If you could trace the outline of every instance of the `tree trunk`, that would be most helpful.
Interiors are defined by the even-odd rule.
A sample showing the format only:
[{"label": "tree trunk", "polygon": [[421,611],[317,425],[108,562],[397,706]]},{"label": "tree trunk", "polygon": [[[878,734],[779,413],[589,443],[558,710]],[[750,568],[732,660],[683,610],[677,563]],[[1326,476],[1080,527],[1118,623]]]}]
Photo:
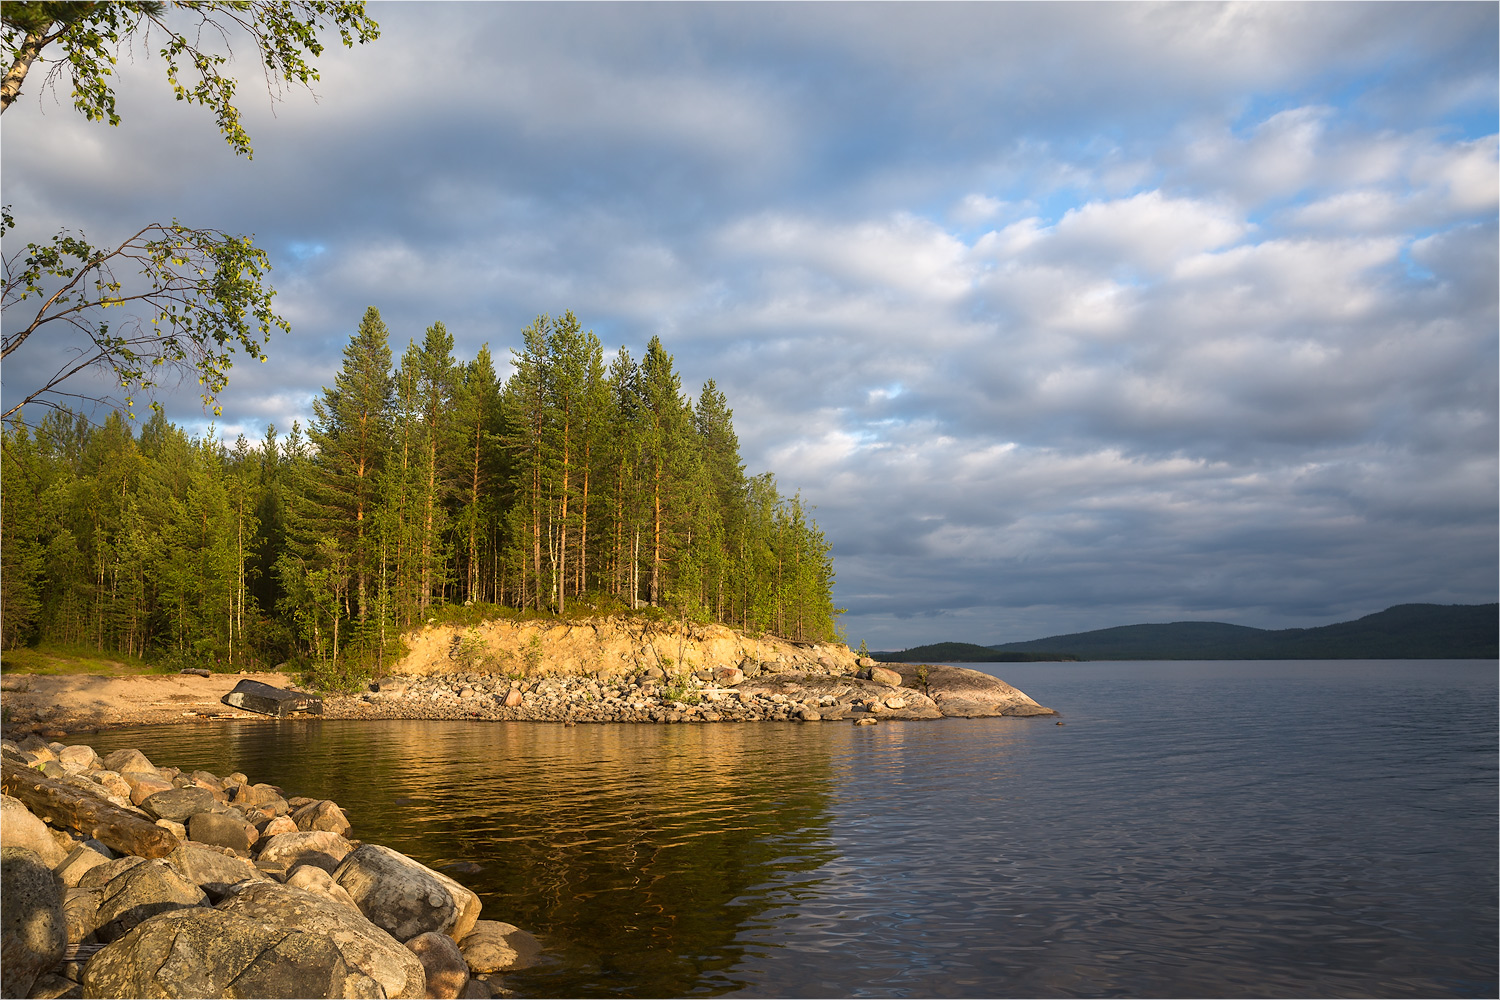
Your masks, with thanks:
[{"label": "tree trunk", "polygon": [[100,841],[115,851],[146,858],[164,858],[179,847],[178,839],[168,830],[122,809],[110,802],[54,780],[10,760],[4,760],[0,765],[0,783],[6,793],[18,799],[44,822],[57,827],[70,827]]}]

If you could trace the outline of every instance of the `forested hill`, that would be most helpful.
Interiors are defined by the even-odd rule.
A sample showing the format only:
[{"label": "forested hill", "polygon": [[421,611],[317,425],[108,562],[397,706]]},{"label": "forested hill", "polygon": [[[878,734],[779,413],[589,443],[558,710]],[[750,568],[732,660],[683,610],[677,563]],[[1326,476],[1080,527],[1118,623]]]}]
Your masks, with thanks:
[{"label": "forested hill", "polygon": [[1373,659],[1396,658],[1494,658],[1500,655],[1500,605],[1403,604],[1353,621],[1306,629],[1265,630],[1214,622],[1190,622],[1126,626],[992,646],[999,653],[1054,653],[1092,660],[1188,659]]},{"label": "forested hill", "polygon": [[1500,605],[1400,605],[1354,621],[1306,629],[1266,630],[1215,622],[1185,622],[1126,626],[990,646],[952,642],[932,644],[894,652],[874,652],[872,657],[889,662],[1013,662],[1055,660],[1305,659],[1494,658],[1500,655]]},{"label": "forested hill", "polygon": [[835,640],[831,549],[798,496],[781,496],[772,473],[746,476],[727,400],[710,379],[695,400],[684,395],[672,358],[654,337],[638,361],[624,347],[611,359],[571,313],[539,319],[520,334],[509,379],[500,380],[487,346],[467,362],[453,357],[453,339],[438,322],[394,363],[386,325],[371,307],[346,346],[342,368],[316,402],[310,427],[268,428],[258,444],[190,437],[158,412],[137,431],[116,413],[98,427],[80,415],[54,410],[33,428],[14,421],[3,430],[3,643],[73,643],[157,658],[246,668],[303,656],[340,669],[378,662],[403,630],[425,622],[451,604],[491,605],[532,613],[572,614],[649,607],[663,614],[799,639]]}]

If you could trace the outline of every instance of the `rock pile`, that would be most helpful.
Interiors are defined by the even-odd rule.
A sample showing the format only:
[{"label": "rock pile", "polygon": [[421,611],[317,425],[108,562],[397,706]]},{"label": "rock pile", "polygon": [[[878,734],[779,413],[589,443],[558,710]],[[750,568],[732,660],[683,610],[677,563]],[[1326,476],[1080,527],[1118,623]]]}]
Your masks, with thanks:
[{"label": "rock pile", "polygon": [[507,923],[480,919],[479,897],[449,877],[388,848],[352,840],[349,818],[335,802],[295,796],[237,773],[228,776],[156,766],[137,750],[121,750],[100,759],[90,747],[49,743],[33,735],[18,743],[0,740],[0,771],[7,794],[0,798],[2,994],[7,997],[491,997],[491,974],[533,965],[541,949],[534,936]]},{"label": "rock pile", "polygon": [[670,723],[892,719],[935,719],[945,716],[1056,715],[999,679],[967,668],[902,666],[899,671],[865,659],[843,671],[841,663],[815,664],[812,669],[780,670],[746,660],[737,666],[721,665],[671,674],[654,667],[611,677],[554,674],[531,678],[468,671],[412,677],[384,677],[359,696],[327,699],[325,714],[335,718],[475,719],[602,723],[609,722]]}]

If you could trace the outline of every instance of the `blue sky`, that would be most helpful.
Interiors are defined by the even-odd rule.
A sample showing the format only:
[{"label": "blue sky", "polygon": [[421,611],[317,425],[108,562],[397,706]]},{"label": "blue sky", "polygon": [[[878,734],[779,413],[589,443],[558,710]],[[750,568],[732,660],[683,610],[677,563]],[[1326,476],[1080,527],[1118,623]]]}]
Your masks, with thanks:
[{"label": "blue sky", "polygon": [[[1493,4],[371,5],[383,36],[371,46],[326,54],[316,91],[271,104],[251,66],[240,94],[257,155],[235,159],[202,109],[172,103],[152,57],[120,60],[120,128],[85,123],[36,83],[4,117],[3,183],[28,239],[68,225],[100,240],[169,217],[249,233],[270,253],[291,336],[272,341],[270,365],[236,368],[217,428],[229,437],[304,420],[367,304],[380,308],[399,347],[441,319],[467,358],[485,341],[502,359],[534,315],[573,309],[612,349],[661,335],[692,391],[712,377],[729,396],[749,472],[773,469],[785,491],[801,490],[833,544],[848,637],[884,649],[948,639],[990,643],[1141,621],[1220,620],[1272,628],[1326,624],[1405,602],[1486,603],[1497,593],[1497,7]],[[165,396],[173,420],[206,426],[195,392]],[[45,361],[16,354],[2,373],[10,397]]]}]

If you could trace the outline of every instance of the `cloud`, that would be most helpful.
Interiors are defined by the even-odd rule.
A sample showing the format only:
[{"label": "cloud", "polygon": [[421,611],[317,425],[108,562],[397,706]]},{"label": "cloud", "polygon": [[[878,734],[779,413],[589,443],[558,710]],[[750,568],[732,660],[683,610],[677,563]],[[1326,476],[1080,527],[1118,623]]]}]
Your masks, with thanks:
[{"label": "cloud", "polygon": [[[85,123],[45,95],[28,92],[6,115],[5,188],[28,240],[67,225],[101,236],[172,216],[258,236],[294,334],[271,342],[273,364],[235,369],[218,430],[249,437],[307,415],[367,305],[382,309],[396,350],[442,319],[465,358],[487,341],[500,363],[532,317],[572,308],[612,349],[662,335],[690,392],[711,376],[730,397],[747,466],[804,493],[833,545],[851,639],[890,649],[945,638],[997,641],[1145,620],[1209,618],[1272,626],[1319,624],[1405,601],[1495,600],[1497,243],[1496,14],[1492,5],[1103,5],[701,5],[387,5],[374,46],[326,51],[316,95],[294,92],[274,108],[248,83],[241,91],[257,157],[234,159],[203,112],[166,99],[159,68],[144,52],[120,65],[121,129]],[[165,396],[172,418],[206,427],[193,385]],[[4,366],[7,399],[49,359],[15,354]]]}]

